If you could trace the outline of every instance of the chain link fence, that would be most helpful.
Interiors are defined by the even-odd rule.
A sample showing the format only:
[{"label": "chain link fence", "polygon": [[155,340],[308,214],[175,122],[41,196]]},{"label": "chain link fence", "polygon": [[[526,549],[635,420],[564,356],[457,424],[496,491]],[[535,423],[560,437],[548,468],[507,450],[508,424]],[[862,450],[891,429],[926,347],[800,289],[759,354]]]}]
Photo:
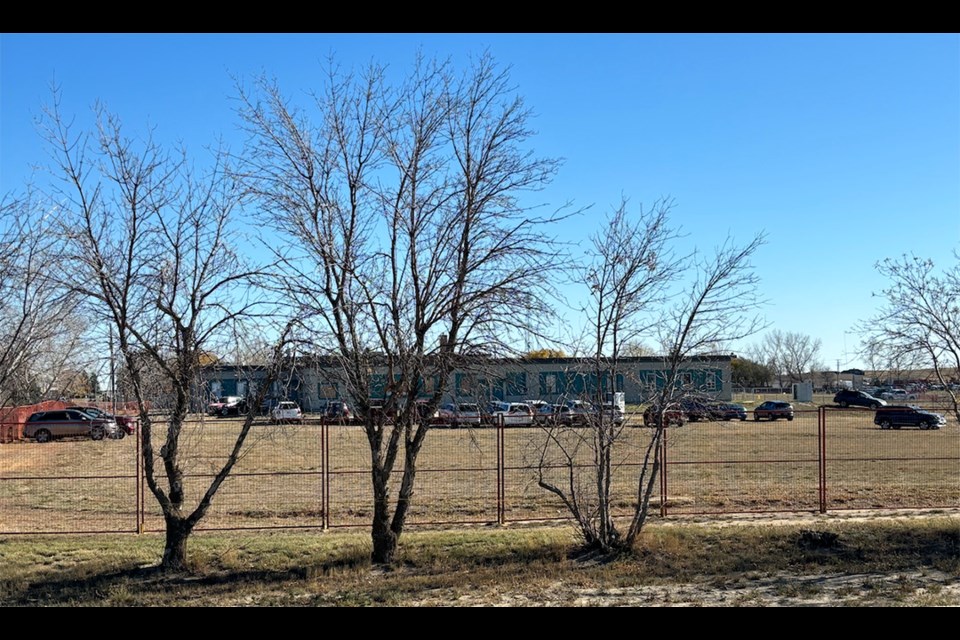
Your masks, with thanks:
[{"label": "chain link fence", "polygon": [[[825,407],[795,412],[794,419],[729,421],[700,421],[666,429],[660,452],[664,462],[651,505],[652,516],[773,512],[822,512],[847,509],[960,508],[960,429],[953,419],[939,430],[880,429],[867,409]],[[215,497],[198,530],[368,527],[373,517],[369,443],[362,427],[309,420],[304,425],[254,423],[236,466]],[[594,461],[589,428],[569,429],[561,457],[557,443],[549,444],[539,427],[496,426],[479,428],[432,428],[419,455],[415,494],[406,524],[413,526],[488,524],[568,519],[569,513],[559,499],[539,486],[540,477],[563,484],[571,478],[569,459],[579,477],[589,482]],[[0,445],[0,534],[34,534],[163,531],[162,513],[144,481],[140,432],[121,440],[62,439],[47,443],[19,440]],[[243,421],[204,417],[186,423],[181,438],[181,458],[186,476],[185,507],[195,506],[230,453]],[[637,503],[638,481],[652,433],[638,416],[631,416],[613,446],[611,492],[615,514],[629,516]],[[398,460],[394,478],[398,482],[403,460]]]}]

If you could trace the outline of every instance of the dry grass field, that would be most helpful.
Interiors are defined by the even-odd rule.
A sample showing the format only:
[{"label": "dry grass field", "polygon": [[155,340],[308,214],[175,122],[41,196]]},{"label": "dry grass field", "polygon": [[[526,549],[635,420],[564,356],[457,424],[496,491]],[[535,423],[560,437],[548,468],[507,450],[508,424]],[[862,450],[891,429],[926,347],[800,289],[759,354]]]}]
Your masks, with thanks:
[{"label": "dry grass field", "polygon": [[[769,512],[807,512],[869,509],[960,508],[960,429],[954,419],[938,431],[879,430],[867,410],[828,411],[821,431],[817,409],[799,406],[795,421],[697,422],[668,430],[665,502],[656,494],[653,517],[679,515]],[[277,425],[255,424],[239,464],[216,498],[201,528],[340,528],[369,526],[371,502],[368,446],[361,428],[353,426]],[[142,525],[147,532],[163,529],[156,501],[138,482],[137,439],[0,444],[0,533],[137,531],[141,518],[137,489],[143,492]],[[537,486],[539,460],[546,460],[545,475],[557,481],[566,473],[555,448],[544,451],[545,434],[537,428],[505,428],[502,451],[498,451],[497,429],[436,429],[429,434],[418,464],[417,488],[408,524],[427,526],[497,523],[500,512],[504,523],[563,519],[568,516],[556,498]],[[182,442],[190,502],[195,502],[221,464],[239,428],[240,420],[202,418],[188,426]],[[627,515],[635,502],[636,480],[651,430],[628,425],[616,447],[614,496],[618,510]],[[586,473],[593,455],[585,440],[576,455]],[[588,434],[581,430],[567,434],[569,443]]]},{"label": "dry grass field", "polygon": [[154,570],[163,546],[163,534],[113,535],[0,536],[0,607],[68,606],[123,607],[581,607],[960,607],[960,522],[957,515],[914,512],[887,516],[815,515],[787,523],[766,516],[713,518],[701,523],[687,517],[647,524],[632,552],[606,562],[572,552],[577,542],[570,524],[405,532],[396,565],[389,567],[371,566],[369,531],[286,531],[204,532],[191,537],[189,571],[168,575]]}]

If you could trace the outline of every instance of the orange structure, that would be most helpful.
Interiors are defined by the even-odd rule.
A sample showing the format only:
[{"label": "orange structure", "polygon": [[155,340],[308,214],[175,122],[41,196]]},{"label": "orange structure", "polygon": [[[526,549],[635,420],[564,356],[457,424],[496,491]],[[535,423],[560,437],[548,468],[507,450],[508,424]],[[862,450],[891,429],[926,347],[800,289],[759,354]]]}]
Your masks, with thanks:
[{"label": "orange structure", "polygon": [[[95,406],[106,411],[115,411],[111,403],[99,402],[73,401],[67,402],[59,400],[42,401],[36,404],[13,407],[0,407],[0,444],[22,440],[24,423],[32,414],[38,411],[48,411],[59,410],[78,405],[89,406]],[[115,409],[116,413],[136,414],[136,403],[118,403]]]}]

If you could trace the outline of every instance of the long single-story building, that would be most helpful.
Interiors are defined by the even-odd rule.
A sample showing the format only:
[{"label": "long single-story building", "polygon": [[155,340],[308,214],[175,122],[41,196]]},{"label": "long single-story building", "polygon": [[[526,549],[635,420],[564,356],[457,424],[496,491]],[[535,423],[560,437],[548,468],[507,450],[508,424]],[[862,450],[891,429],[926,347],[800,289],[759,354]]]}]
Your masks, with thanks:
[{"label": "long single-story building", "polygon": [[[603,392],[623,392],[627,404],[643,403],[664,385],[666,364],[663,358],[653,357],[622,358],[617,363],[615,381],[611,381],[609,371],[598,376],[595,362],[589,359],[569,358],[491,359],[455,370],[449,377],[444,394],[444,402],[487,402],[496,400],[514,402],[538,399],[552,403],[566,399],[595,396],[598,388]],[[271,398],[295,400],[308,412],[328,400],[350,400],[343,377],[334,360],[322,358],[303,358],[296,365],[283,373],[266,395]],[[678,382],[685,388],[728,401],[732,399],[731,362],[735,355],[709,355],[689,358],[682,364]],[[262,367],[217,363],[204,368],[205,393],[210,397],[252,395],[264,376]],[[384,398],[387,379],[383,371],[372,370],[370,377],[369,398]],[[439,378],[422,382],[421,397],[431,396],[439,383]]]}]

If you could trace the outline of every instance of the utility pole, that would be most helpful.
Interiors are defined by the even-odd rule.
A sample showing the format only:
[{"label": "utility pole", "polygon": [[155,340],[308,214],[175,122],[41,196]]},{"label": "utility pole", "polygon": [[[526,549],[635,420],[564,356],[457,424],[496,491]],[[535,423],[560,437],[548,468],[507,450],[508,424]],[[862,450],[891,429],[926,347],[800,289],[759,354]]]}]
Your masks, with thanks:
[{"label": "utility pole", "polygon": [[840,380],[840,361],[839,357],[836,361],[836,369],[837,373],[836,382],[837,387],[839,388],[841,387]]}]

